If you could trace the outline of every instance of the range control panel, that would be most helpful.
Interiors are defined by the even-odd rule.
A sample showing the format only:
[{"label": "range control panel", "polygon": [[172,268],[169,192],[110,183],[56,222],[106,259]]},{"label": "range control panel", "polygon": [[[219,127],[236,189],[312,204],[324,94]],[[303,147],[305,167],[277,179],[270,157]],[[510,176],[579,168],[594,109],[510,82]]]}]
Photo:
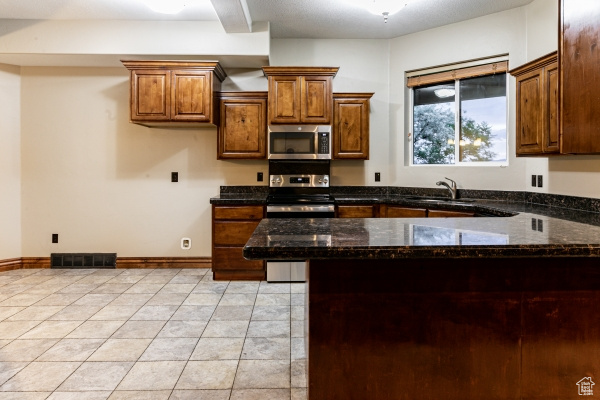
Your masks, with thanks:
[{"label": "range control panel", "polygon": [[269,184],[270,187],[318,187],[322,188],[325,187],[329,187],[329,175],[270,175]]}]

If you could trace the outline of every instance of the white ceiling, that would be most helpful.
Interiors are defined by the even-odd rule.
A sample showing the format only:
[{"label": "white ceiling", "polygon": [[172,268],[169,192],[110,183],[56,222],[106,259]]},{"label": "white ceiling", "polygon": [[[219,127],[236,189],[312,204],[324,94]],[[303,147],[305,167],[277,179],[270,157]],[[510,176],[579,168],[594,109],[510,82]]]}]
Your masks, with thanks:
[{"label": "white ceiling", "polygon": [[0,19],[22,19],[45,20],[53,19],[100,20],[161,20],[220,21],[227,33],[247,31],[252,22],[269,21],[273,38],[302,38],[365,39],[392,38],[526,5],[533,0],[396,0],[408,3],[406,7],[396,14],[390,16],[388,23],[384,24],[382,17],[348,4],[345,0],[204,0],[204,4],[186,7],[182,13],[174,16],[154,13],[137,0],[0,0]]}]

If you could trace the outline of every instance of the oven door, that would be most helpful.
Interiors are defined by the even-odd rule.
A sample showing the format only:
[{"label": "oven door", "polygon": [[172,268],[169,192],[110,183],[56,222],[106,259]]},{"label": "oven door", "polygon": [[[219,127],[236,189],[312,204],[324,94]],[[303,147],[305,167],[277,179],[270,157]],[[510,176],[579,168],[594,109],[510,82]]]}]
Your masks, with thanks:
[{"label": "oven door", "polygon": [[[298,205],[294,204],[286,205],[267,205],[267,218],[333,218],[335,215],[335,208],[333,204]],[[267,282],[304,282],[306,279],[305,274],[306,268],[306,264],[305,260],[280,261],[272,261],[268,260],[266,263],[267,277]],[[316,240],[314,237],[309,240]]]},{"label": "oven door", "polygon": [[292,204],[288,205],[267,205],[267,218],[333,218],[335,215],[335,208],[333,204],[315,205],[299,205]]}]

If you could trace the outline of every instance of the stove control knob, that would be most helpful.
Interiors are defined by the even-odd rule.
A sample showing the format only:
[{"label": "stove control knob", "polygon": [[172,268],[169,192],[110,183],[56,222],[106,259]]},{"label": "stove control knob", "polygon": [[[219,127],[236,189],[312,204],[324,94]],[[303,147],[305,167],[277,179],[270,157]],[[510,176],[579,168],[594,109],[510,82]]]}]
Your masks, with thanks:
[{"label": "stove control knob", "polygon": [[277,183],[277,184],[281,183],[281,178],[279,177],[275,178],[273,178],[272,181],[272,183]]},{"label": "stove control knob", "polygon": [[325,186],[328,182],[328,178],[326,177],[322,177],[324,178],[320,178],[319,181],[320,184],[325,184]]}]

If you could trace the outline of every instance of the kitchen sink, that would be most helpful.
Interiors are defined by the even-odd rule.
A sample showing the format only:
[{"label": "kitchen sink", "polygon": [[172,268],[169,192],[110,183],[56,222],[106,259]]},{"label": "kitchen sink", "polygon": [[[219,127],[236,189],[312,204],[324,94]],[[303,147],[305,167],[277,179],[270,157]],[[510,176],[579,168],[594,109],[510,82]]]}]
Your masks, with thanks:
[{"label": "kitchen sink", "polygon": [[403,196],[404,199],[411,200],[426,202],[434,202],[439,203],[437,202],[458,203],[471,203],[475,201],[474,199],[453,199],[446,197],[439,197],[419,196]]}]

